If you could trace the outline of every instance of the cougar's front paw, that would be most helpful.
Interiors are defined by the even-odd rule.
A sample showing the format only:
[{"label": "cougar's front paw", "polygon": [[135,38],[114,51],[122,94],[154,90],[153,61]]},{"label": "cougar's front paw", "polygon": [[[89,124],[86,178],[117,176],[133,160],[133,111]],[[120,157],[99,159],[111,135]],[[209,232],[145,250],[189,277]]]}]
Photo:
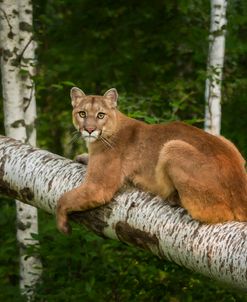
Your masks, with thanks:
[{"label": "cougar's front paw", "polygon": [[76,161],[84,165],[88,165],[89,157],[87,153],[83,153],[83,154],[76,156]]},{"label": "cougar's front paw", "polygon": [[67,212],[63,204],[63,198],[60,198],[58,202],[56,214],[57,223],[57,227],[60,232],[67,235],[71,233],[71,228],[68,222],[68,219]]},{"label": "cougar's front paw", "polygon": [[169,196],[168,196],[167,200],[170,205],[173,206],[181,206],[181,203],[179,195],[177,191],[175,191]]},{"label": "cougar's front paw", "polygon": [[71,228],[67,220],[65,221],[63,221],[59,219],[57,219],[57,227],[60,232],[66,235],[72,234],[71,233]]}]

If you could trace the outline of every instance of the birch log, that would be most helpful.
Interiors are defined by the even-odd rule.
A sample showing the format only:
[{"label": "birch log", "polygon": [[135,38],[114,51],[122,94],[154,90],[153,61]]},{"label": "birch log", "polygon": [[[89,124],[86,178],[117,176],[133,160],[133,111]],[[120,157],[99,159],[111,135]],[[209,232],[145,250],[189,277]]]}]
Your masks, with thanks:
[{"label": "birch log", "polygon": [[[133,188],[118,193],[109,204],[87,212],[74,214],[71,217],[78,222],[86,225],[99,235],[115,239],[144,248],[159,256],[167,259],[187,268],[243,290],[247,291],[247,223],[234,222],[214,225],[202,224],[191,219],[184,209],[177,207],[172,207],[159,198]],[[12,139],[0,136],[0,192],[9,196],[17,197],[21,200],[44,210],[54,215],[57,201],[63,193],[79,185],[85,176],[85,167],[72,161],[42,150],[37,149]]]},{"label": "birch log", "polygon": [[205,131],[206,131],[212,134],[219,135],[221,126],[221,88],[222,74],[224,62],[225,48],[226,18],[226,14],[227,0],[211,0],[211,20],[209,40],[209,48],[207,68],[207,75],[205,91],[205,100],[206,104],[205,113]]},{"label": "birch log", "polygon": [[[29,123],[30,118],[27,120],[27,107],[25,103],[26,94],[29,93],[31,78],[29,74],[29,66],[31,62],[28,58],[30,55],[30,33],[26,30],[31,27],[30,13],[32,13],[30,6],[32,5],[31,1],[24,0],[20,1],[12,0],[1,0],[0,5],[1,44],[2,51],[1,62],[2,82],[4,106],[4,118],[5,130],[7,135],[25,142],[35,143],[34,140],[35,136],[33,135],[33,142],[28,141],[27,131],[30,127],[26,124],[26,119]],[[22,203],[16,200],[17,218],[17,238],[20,249],[20,287],[22,291],[29,299],[32,295],[34,286],[40,277],[41,269],[40,271],[41,264],[37,255],[30,257],[26,257],[26,247],[31,244],[37,244],[37,241],[32,238],[32,233],[37,233],[37,209],[28,205]],[[32,115],[36,118],[36,113]],[[20,74],[25,75],[25,78]]]}]

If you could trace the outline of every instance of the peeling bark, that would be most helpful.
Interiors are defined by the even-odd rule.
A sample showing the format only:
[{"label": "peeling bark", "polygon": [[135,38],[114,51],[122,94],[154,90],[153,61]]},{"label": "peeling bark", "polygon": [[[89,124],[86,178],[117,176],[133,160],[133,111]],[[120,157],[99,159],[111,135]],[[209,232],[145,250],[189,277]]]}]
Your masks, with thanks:
[{"label": "peeling bark", "polygon": [[[182,266],[243,290],[247,291],[247,223],[234,222],[214,225],[203,224],[193,220],[181,207],[172,207],[158,197],[139,191],[134,188],[130,188],[117,194],[110,204],[82,213],[75,213],[70,216],[77,222],[85,224],[96,233],[102,236],[115,239],[144,248],[161,257],[173,261]],[[40,208],[52,214],[55,213],[57,201],[62,194],[79,185],[85,176],[85,167],[72,161],[42,150],[36,149],[9,138],[0,137],[0,192],[7,195],[16,196],[21,200]]]},{"label": "peeling bark", "polygon": [[207,69],[207,76],[205,92],[205,100],[206,104],[205,113],[205,130],[212,134],[219,135],[221,126],[221,88],[222,74],[224,62],[225,48],[226,21],[226,14],[227,0],[211,0],[211,20],[209,40],[209,47]]}]

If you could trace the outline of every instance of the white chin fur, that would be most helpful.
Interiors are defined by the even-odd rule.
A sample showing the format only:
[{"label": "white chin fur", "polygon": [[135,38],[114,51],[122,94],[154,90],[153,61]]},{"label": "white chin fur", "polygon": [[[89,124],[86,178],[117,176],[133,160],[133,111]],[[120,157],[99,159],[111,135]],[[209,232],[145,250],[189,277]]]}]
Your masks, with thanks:
[{"label": "white chin fur", "polygon": [[90,143],[95,142],[98,138],[100,134],[100,131],[97,130],[93,131],[89,136],[89,133],[88,132],[83,130],[82,133],[81,132],[83,138],[87,144]]},{"label": "white chin fur", "polygon": [[84,139],[87,144],[90,143],[94,142],[98,139],[95,137],[91,136],[87,136],[82,138],[84,138]]}]

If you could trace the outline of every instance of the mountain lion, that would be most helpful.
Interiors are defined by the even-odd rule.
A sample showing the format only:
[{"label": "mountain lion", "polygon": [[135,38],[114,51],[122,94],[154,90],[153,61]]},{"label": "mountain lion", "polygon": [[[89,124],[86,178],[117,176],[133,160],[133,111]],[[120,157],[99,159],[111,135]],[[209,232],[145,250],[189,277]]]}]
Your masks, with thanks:
[{"label": "mountain lion", "polygon": [[225,138],[214,136],[199,129],[181,122],[173,122],[165,124],[150,125],[128,117],[117,110],[117,91],[113,88],[107,91],[103,96],[93,95],[85,95],[83,91],[75,87],[71,91],[71,95],[73,110],[72,114],[74,125],[86,142],[89,154],[89,161],[85,181],[78,187],[62,195],[58,202],[57,211],[57,219],[58,229],[65,234],[71,231],[68,222],[68,213],[82,211],[100,206],[110,202],[113,196],[123,185],[127,181],[144,190],[160,196],[164,199],[172,202],[179,202],[181,206],[185,208],[194,219],[207,223],[216,223],[228,221],[247,221],[247,175],[245,169],[245,161],[235,146]]}]

